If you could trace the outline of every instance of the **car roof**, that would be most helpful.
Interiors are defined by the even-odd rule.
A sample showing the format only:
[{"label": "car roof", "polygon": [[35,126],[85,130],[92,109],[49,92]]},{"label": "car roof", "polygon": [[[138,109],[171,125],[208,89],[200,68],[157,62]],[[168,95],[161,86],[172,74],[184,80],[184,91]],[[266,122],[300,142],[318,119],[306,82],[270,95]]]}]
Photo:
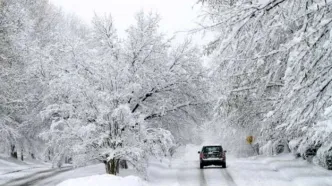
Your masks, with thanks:
[{"label": "car roof", "polygon": [[221,147],[220,143],[219,145],[205,145],[202,147],[211,147],[220,146]]}]

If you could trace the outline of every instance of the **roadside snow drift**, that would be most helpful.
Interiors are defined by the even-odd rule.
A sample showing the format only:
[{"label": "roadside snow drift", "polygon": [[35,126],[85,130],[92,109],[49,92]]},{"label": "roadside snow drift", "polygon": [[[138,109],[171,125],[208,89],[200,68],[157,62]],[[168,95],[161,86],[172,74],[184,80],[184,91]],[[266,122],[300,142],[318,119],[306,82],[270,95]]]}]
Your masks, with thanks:
[{"label": "roadside snow drift", "polygon": [[109,185],[116,186],[145,186],[144,182],[138,177],[133,176],[121,177],[112,175],[104,174],[102,175],[98,175],[85,177],[67,180],[57,185],[58,186],[111,186]]}]

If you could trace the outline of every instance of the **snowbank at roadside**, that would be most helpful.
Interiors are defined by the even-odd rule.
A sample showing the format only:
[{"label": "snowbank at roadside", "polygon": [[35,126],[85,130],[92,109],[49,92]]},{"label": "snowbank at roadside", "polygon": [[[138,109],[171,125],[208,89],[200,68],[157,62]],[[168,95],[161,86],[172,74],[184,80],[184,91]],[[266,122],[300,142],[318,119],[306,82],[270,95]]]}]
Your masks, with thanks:
[{"label": "snowbank at roadside", "polygon": [[72,179],[67,180],[57,185],[58,186],[93,186],[91,185],[98,186],[111,186],[109,185],[116,186],[146,186],[145,182],[143,181],[138,177],[132,176],[122,177],[106,174],[102,174],[104,175],[97,175]]},{"label": "snowbank at roadside", "polygon": [[229,166],[226,171],[230,174],[236,185],[243,186],[247,185],[256,186],[332,186],[332,172],[328,171],[323,168],[307,162],[301,158],[296,158],[290,153],[286,153],[275,156],[258,156],[247,158],[242,158],[234,159],[228,163]]}]

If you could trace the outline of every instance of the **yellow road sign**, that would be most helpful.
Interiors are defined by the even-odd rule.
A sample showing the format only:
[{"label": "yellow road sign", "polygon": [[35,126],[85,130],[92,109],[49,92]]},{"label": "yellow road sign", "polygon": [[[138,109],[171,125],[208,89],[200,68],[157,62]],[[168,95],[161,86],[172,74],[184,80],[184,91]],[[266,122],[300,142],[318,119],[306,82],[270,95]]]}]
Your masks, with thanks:
[{"label": "yellow road sign", "polygon": [[254,140],[254,137],[252,136],[247,136],[246,140],[248,144],[252,144]]}]

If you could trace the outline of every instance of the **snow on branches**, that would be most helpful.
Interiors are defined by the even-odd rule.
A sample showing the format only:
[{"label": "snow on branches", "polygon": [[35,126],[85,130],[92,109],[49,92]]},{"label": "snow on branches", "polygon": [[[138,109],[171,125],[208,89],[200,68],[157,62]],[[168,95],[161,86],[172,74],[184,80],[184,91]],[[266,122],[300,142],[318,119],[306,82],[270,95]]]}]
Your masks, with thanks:
[{"label": "snow on branches", "polygon": [[190,139],[190,124],[197,124],[206,111],[206,81],[203,70],[200,51],[189,39],[182,43],[173,46],[172,39],[166,38],[164,34],[159,32],[160,17],[155,14],[146,14],[140,11],[136,16],[136,24],[129,27],[125,38],[119,38],[111,15],[104,16],[94,15],[91,27],[84,24],[74,16],[66,15],[46,0],[2,0],[0,12],[0,70],[0,143],[5,145],[7,149],[0,149],[9,152],[13,145],[28,151],[32,151],[33,156],[52,162],[54,166],[60,166],[69,160],[77,165],[85,164],[89,161],[99,160],[105,163],[107,170],[113,174],[119,160],[126,160],[144,172],[146,158],[151,155],[159,157],[168,156],[175,143],[173,135],[178,136],[182,133],[187,133],[185,138]]},{"label": "snow on branches", "polygon": [[[274,141],[287,141],[297,138],[313,138],[309,135],[316,130],[313,126],[325,117],[323,113],[325,108],[331,106],[331,93],[332,89],[331,80],[332,73],[331,68],[331,55],[332,41],[331,34],[332,22],[331,1],[319,0],[315,1],[309,0],[245,0],[223,1],[208,0],[203,2],[206,8],[205,14],[213,23],[209,25],[202,25],[202,29],[212,30],[220,34],[217,38],[207,46],[207,52],[212,54],[214,61],[213,65],[216,79],[222,85],[216,90],[222,98],[217,106],[222,116],[228,118],[229,123],[242,126],[249,132],[253,132],[262,135],[261,143],[264,144],[266,139]],[[331,143],[320,141],[326,145]],[[313,140],[312,145],[318,142]]]}]

